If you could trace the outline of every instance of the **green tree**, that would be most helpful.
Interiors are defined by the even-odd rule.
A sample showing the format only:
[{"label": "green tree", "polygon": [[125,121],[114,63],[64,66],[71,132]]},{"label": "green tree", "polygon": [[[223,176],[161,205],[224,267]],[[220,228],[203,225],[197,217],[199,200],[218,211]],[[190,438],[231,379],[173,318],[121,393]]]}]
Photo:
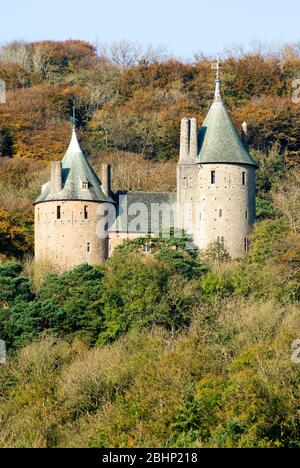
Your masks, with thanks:
[{"label": "green tree", "polygon": [[38,295],[34,300],[27,301],[14,301],[8,312],[2,316],[2,326],[7,343],[14,347],[19,347],[43,331],[47,330],[58,335],[71,336],[79,335],[83,337],[90,343],[94,343],[102,327],[102,288],[103,272],[101,268],[83,265],[61,275],[52,274],[47,277]]}]

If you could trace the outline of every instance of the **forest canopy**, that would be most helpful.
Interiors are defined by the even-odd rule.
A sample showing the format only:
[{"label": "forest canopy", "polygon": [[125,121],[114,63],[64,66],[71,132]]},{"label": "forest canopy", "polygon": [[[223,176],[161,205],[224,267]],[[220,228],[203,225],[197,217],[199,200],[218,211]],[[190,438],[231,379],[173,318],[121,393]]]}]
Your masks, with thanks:
[{"label": "forest canopy", "polygon": [[[178,157],[179,126],[181,117],[196,116],[201,125],[212,99],[214,84],[214,73],[211,69],[212,58],[198,54],[190,64],[166,55],[162,50],[144,49],[140,46],[125,41],[98,46],[81,41],[70,40],[62,42],[46,41],[34,43],[13,42],[0,48],[0,78],[6,82],[7,92],[7,104],[0,107],[0,156],[16,156],[34,159],[51,159],[62,156],[69,136],[68,120],[75,100],[77,109],[78,126],[85,134],[85,147],[89,154],[96,156],[102,151],[122,151],[138,153],[154,159],[170,159]],[[222,85],[224,99],[239,131],[244,120],[248,121],[250,149],[269,151],[276,143],[280,151],[290,161],[299,161],[299,149],[296,136],[299,132],[300,120],[299,105],[292,102],[293,80],[299,77],[300,61],[299,48],[295,45],[285,45],[275,53],[256,48],[245,54],[229,51],[222,57]]]}]

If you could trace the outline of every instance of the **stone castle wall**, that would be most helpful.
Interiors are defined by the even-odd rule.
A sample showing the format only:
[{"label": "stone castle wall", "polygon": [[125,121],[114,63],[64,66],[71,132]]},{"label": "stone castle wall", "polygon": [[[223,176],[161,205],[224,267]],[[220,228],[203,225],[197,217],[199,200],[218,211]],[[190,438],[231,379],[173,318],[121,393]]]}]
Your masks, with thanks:
[{"label": "stone castle wall", "polygon": [[133,240],[142,237],[147,237],[149,233],[133,233],[119,232],[121,233],[115,232],[111,232],[109,235],[109,257],[111,257],[117,247],[127,240]]},{"label": "stone castle wall", "polygon": [[[35,206],[35,258],[37,262],[49,261],[61,270],[67,270],[84,263],[96,265],[100,263],[108,257],[108,238],[104,239],[97,236],[97,225],[101,219],[97,211],[99,207],[99,203],[95,202],[73,201],[56,201],[40,203]],[[58,207],[60,207],[60,220],[58,217]],[[85,219],[85,210],[86,212],[87,219]]]},{"label": "stone castle wall", "polygon": [[[229,164],[191,164],[191,165],[178,165],[178,212],[177,217],[178,227],[184,228],[193,237],[195,245],[200,249],[207,249],[211,243],[221,241],[232,258],[242,258],[247,254],[249,233],[255,220],[255,168],[249,165]],[[211,182],[214,176],[214,183]]]}]

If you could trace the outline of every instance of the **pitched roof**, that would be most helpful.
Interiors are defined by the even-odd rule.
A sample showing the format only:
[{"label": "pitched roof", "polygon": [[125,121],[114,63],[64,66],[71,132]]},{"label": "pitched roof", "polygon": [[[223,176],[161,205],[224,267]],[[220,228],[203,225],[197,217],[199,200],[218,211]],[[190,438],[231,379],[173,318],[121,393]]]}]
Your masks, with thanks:
[{"label": "pitched roof", "polygon": [[[103,191],[101,182],[97,175],[87,160],[78,142],[75,129],[73,128],[71,141],[67,151],[62,161],[62,189],[59,193],[51,194],[51,181],[44,185],[40,196],[35,202],[35,204],[48,201],[71,200],[76,200],[104,202],[114,202],[111,198],[105,195]],[[88,182],[88,189],[83,189],[82,182]]]},{"label": "pitched roof", "polygon": [[221,97],[220,86],[220,80],[216,80],[216,85],[214,101],[199,132],[199,159],[200,163],[234,163],[251,165],[257,167],[259,166],[250,155],[235,128],[229,116]]},{"label": "pitched roof", "polygon": [[[117,216],[116,223],[110,227],[110,232],[156,233],[158,227],[160,231],[170,228],[174,228],[175,224],[175,206],[177,198],[176,193],[170,192],[135,192],[119,191],[114,196],[117,207]],[[162,214],[156,211],[157,205],[165,205],[169,206],[170,212],[170,226],[163,226],[163,219]],[[136,218],[138,218],[140,226],[140,230],[134,228]],[[126,204],[127,206],[127,216],[124,216],[124,211],[126,211]],[[126,202],[123,200],[126,196]]]}]

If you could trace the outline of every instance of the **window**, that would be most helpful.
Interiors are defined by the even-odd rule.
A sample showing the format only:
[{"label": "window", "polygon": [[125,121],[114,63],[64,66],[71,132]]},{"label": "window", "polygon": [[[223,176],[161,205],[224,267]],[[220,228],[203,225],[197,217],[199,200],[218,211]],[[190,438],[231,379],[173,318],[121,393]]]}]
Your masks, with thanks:
[{"label": "window", "polygon": [[244,171],[242,174],[242,185],[245,186],[246,184],[246,174]]},{"label": "window", "polygon": [[245,238],[244,241],[244,249],[247,254],[249,251],[250,243],[248,238]]},{"label": "window", "polygon": [[88,219],[88,206],[84,206],[84,218],[85,220]]},{"label": "window", "polygon": [[221,218],[223,216],[223,212],[221,208],[219,211],[219,217]]},{"label": "window", "polygon": [[61,218],[61,206],[57,206],[57,220],[60,220]]},{"label": "window", "polygon": [[82,189],[84,190],[88,190],[89,186],[89,185],[88,181],[83,181],[82,184]]},{"label": "window", "polygon": [[225,244],[225,241],[224,236],[220,237],[221,236],[218,236],[217,241],[220,245],[222,245],[223,248]]},{"label": "window", "polygon": [[216,182],[216,173],[215,171],[211,171],[211,184],[215,184]]},{"label": "window", "polygon": [[246,211],[245,214],[245,218],[248,219],[248,211]]},{"label": "window", "polygon": [[86,251],[87,253],[91,253],[91,244],[89,241],[86,245]]}]

